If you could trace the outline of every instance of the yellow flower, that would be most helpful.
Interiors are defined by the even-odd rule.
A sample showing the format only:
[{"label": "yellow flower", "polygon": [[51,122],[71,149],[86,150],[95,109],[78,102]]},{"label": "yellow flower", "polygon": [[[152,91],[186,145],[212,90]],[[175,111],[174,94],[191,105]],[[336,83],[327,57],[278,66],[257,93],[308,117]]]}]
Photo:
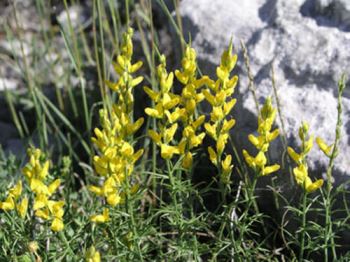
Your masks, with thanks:
[{"label": "yellow flower", "polygon": [[208,147],[208,149],[209,157],[212,163],[216,166],[217,166],[217,155],[213,148],[212,147]]},{"label": "yellow flower", "polygon": [[191,152],[187,152],[184,157],[182,164],[183,168],[188,169],[192,166],[193,161],[193,157]]},{"label": "yellow flower", "polygon": [[22,200],[16,207],[19,214],[22,219],[24,218],[27,212],[28,206],[28,198],[26,197],[25,196]]},{"label": "yellow flower", "polygon": [[304,158],[303,157],[302,155],[295,152],[293,148],[289,147],[287,149],[289,155],[297,164],[300,163],[302,162],[300,161]]},{"label": "yellow flower", "polygon": [[57,232],[62,231],[64,228],[63,220],[59,218],[54,218],[51,225],[51,230]]},{"label": "yellow flower", "polygon": [[296,181],[299,185],[303,185],[305,180],[308,176],[307,166],[304,164],[302,164],[297,167],[294,168],[293,171]]},{"label": "yellow flower", "polygon": [[268,175],[279,170],[280,169],[280,165],[276,164],[269,166],[265,166],[262,170],[261,175],[263,176]]},{"label": "yellow flower", "polygon": [[231,155],[227,155],[225,159],[221,162],[222,166],[223,173],[226,174],[231,173],[233,166],[232,164],[231,166],[232,157]]},{"label": "yellow flower", "polygon": [[176,123],[174,124],[170,127],[171,128],[165,129],[164,134],[164,139],[165,143],[169,143],[173,138],[178,127],[178,124]]},{"label": "yellow flower", "polygon": [[320,149],[326,156],[330,157],[333,149],[333,144],[329,146],[328,146],[322,138],[318,137],[316,138],[316,142]]},{"label": "yellow flower", "polygon": [[310,177],[308,175],[307,166],[304,164],[302,164],[297,167],[293,169],[293,172],[296,180],[298,184],[302,186],[305,190],[305,191],[309,193],[313,192],[319,188],[322,187],[324,181],[322,180],[324,179],[319,179],[313,183]]},{"label": "yellow flower", "polygon": [[323,179],[318,179],[317,181],[313,182],[311,180],[308,176],[305,181],[305,186],[304,186],[306,191],[309,193],[311,193],[322,187],[323,183],[324,183]]},{"label": "yellow flower", "polygon": [[9,189],[9,195],[13,197],[14,199],[18,199],[22,192],[22,182],[20,179],[15,186],[13,188]]},{"label": "yellow flower", "polygon": [[110,220],[109,213],[109,209],[105,208],[103,209],[103,213],[98,215],[94,215],[90,217],[90,221],[92,222],[99,223],[105,223],[109,221]]},{"label": "yellow flower", "polygon": [[161,144],[161,154],[162,158],[166,159],[170,159],[172,158],[174,154],[179,154],[179,149],[177,147],[168,145],[166,144]]},{"label": "yellow flower", "polygon": [[11,210],[13,210],[15,207],[15,202],[12,196],[8,196],[6,200],[4,202],[0,202],[0,209],[2,209],[6,211]]}]

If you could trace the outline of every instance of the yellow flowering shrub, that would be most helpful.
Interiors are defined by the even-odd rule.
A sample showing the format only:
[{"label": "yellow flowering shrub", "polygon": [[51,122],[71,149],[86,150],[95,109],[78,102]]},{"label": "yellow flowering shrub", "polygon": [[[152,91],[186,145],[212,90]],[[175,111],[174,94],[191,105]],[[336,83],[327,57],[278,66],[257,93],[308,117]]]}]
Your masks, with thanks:
[{"label": "yellow flowering shrub", "polygon": [[33,209],[35,212],[35,216],[43,219],[51,221],[51,229],[57,232],[63,230],[64,226],[63,219],[64,212],[63,207],[65,203],[64,201],[60,201],[52,200],[51,198],[56,191],[60,185],[61,181],[59,178],[55,180],[48,185],[46,181],[49,174],[49,168],[50,164],[49,160],[42,161],[43,155],[40,149],[28,149],[29,163],[24,167],[22,171],[23,175],[27,178],[28,183],[31,190],[35,195],[34,200]]},{"label": "yellow flowering shrub", "polygon": [[204,96],[200,89],[203,85],[212,83],[208,76],[204,76],[198,79],[197,76],[197,70],[196,53],[194,49],[187,45],[182,62],[182,70],[175,70],[175,75],[178,80],[183,86],[180,98],[180,107],[184,109],[180,119],[183,125],[182,138],[180,142],[180,153],[184,156],[183,159],[182,166],[187,169],[192,168],[193,158],[193,154],[192,150],[201,144],[205,136],[205,132],[198,133],[200,126],[205,122],[205,115],[196,116],[197,105],[204,99]]},{"label": "yellow flowering shrub", "polygon": [[[115,70],[119,77],[117,83],[107,82],[107,85],[117,94],[118,102],[109,109],[105,108],[100,110],[100,118],[101,128],[94,128],[95,135],[92,140],[99,152],[93,159],[95,170],[98,175],[103,178],[100,185],[96,186],[92,185],[88,186],[89,190],[99,196],[105,198],[108,204],[113,207],[124,201],[125,193],[125,184],[133,172],[135,162],[140,158],[143,153],[142,149],[135,153],[132,141],[134,133],[142,126],[144,119],[140,118],[134,122],[133,117],[133,109],[134,105],[133,88],[139,84],[143,79],[143,77],[133,77],[133,75],[142,65],[141,61],[132,64],[133,47],[132,40],[133,29],[128,29],[123,38],[123,42],[121,50],[121,54],[117,56],[117,61],[114,65]],[[91,216],[91,221],[100,223],[109,221],[109,213],[108,209],[104,209],[103,214]]]},{"label": "yellow flowering shrub", "polygon": [[238,79],[238,76],[231,77],[231,72],[234,68],[237,60],[237,55],[232,55],[232,41],[227,50],[224,51],[221,57],[221,64],[216,68],[217,82],[212,81],[208,83],[209,89],[202,90],[205,98],[211,105],[210,121],[204,125],[207,134],[216,141],[216,148],[210,147],[208,148],[209,156],[211,161],[218,169],[221,176],[221,181],[225,184],[229,183],[230,177],[232,171],[233,165],[231,166],[232,156],[227,154],[224,160],[222,156],[229,137],[229,132],[235,124],[235,119],[229,117],[231,111],[236,103],[236,99],[232,98]]},{"label": "yellow flowering shrub", "polygon": [[145,113],[149,116],[156,119],[157,125],[156,130],[148,130],[148,134],[155,144],[156,144],[160,147],[161,157],[164,159],[171,159],[176,154],[180,154],[180,149],[178,145],[173,145],[172,141],[178,128],[178,122],[180,117],[186,113],[186,109],[178,107],[180,100],[180,96],[174,94],[171,89],[173,85],[174,75],[172,72],[168,73],[166,69],[166,57],[161,55],[160,64],[157,68],[157,73],[160,91],[155,91],[145,85],[144,90],[153,101],[155,105],[154,108],[149,107],[145,109]]}]

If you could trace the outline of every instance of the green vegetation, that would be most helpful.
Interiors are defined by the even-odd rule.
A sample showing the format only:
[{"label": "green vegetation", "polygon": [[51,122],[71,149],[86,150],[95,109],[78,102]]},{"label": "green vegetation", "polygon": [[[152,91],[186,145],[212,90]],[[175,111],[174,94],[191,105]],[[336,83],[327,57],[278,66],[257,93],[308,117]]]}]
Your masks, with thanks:
[{"label": "green vegetation", "polygon": [[[235,87],[239,80],[232,72],[237,62],[237,55],[233,53],[232,43],[224,50],[214,79],[200,72],[196,59],[196,51],[182,37],[181,19],[177,16],[172,17],[163,0],[151,1],[126,1],[117,5],[117,1],[93,1],[89,24],[74,27],[69,16],[67,0],[63,1],[68,19],[67,27],[43,26],[50,16],[50,1],[36,0],[36,7],[41,19],[36,35],[46,46],[34,56],[43,57],[56,49],[57,36],[63,39],[67,57],[60,57],[43,68],[36,64],[37,58],[27,58],[24,52],[21,31],[14,32],[9,25],[5,25],[6,37],[12,41],[19,41],[21,58],[15,58],[26,85],[25,93],[5,90],[6,101],[19,134],[28,145],[28,156],[5,155],[0,148],[0,261],[309,261],[348,261],[350,255],[339,240],[341,235],[348,230],[350,213],[347,203],[350,196],[345,184],[336,187],[332,186],[332,172],[337,154],[342,122],[342,94],[345,87],[345,76],[339,80],[338,118],[334,142],[315,138],[319,148],[329,159],[326,182],[308,173],[307,155],[313,147],[314,140],[307,123],[302,123],[299,131],[300,149],[285,148],[293,166],[289,170],[269,161],[269,145],[278,139],[284,139],[274,124],[277,115],[283,117],[269,97],[262,106],[256,104],[258,112],[257,135],[246,134],[247,139],[256,149],[239,151],[230,136],[235,130]],[[181,68],[172,70],[168,67],[160,46],[160,37],[153,22],[152,2],[160,8],[179,37],[178,43],[183,54]],[[260,180],[265,180],[270,185],[264,188],[270,192],[270,206],[282,214],[274,216],[261,211],[258,185]],[[289,173],[293,180],[292,188],[300,193],[296,199],[286,199],[273,178]],[[41,78],[50,72],[54,98],[48,96]],[[63,74],[56,78],[53,66],[62,64]],[[88,81],[88,68],[96,71],[96,81]],[[15,22],[19,16],[14,3]],[[250,89],[255,97],[254,85],[250,83]],[[135,31],[139,41],[135,49]],[[32,116],[35,120],[34,124],[27,120]],[[174,1],[176,15],[178,1]]]}]

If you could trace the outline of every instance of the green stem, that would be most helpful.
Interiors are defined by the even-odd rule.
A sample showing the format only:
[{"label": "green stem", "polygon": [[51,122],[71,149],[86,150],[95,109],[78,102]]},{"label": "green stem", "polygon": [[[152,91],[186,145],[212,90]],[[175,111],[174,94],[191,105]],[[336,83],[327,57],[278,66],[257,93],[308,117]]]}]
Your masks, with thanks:
[{"label": "green stem", "polygon": [[307,201],[307,193],[306,190],[303,194],[303,204],[302,209],[303,207],[302,218],[302,225],[300,243],[301,243],[300,246],[299,261],[302,261],[303,259],[304,254],[305,238],[305,231],[306,219],[307,207],[306,209]]},{"label": "green stem", "polygon": [[143,261],[143,258],[142,253],[140,247],[138,233],[137,227],[135,222],[134,211],[134,207],[132,199],[131,201],[130,186],[129,179],[126,179],[126,194],[125,203],[126,213],[129,214],[130,217],[129,222],[129,230],[133,233],[133,237],[132,235],[134,245],[136,245],[139,259],[138,261]]}]

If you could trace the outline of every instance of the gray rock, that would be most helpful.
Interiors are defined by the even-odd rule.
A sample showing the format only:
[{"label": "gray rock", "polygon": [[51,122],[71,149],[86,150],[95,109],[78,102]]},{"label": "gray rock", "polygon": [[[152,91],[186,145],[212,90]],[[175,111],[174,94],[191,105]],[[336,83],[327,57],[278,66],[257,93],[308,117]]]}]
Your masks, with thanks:
[{"label": "gray rock", "polygon": [[[263,102],[264,98],[273,93],[271,82],[271,65],[274,64],[276,82],[283,114],[288,142],[294,148],[297,144],[298,128],[302,120],[309,122],[311,132],[316,136],[320,136],[330,143],[334,141],[337,109],[337,82],[343,72],[350,75],[350,33],[344,30],[347,20],[349,1],[318,1],[320,7],[327,8],[331,2],[341,9],[333,14],[333,19],[339,21],[338,27],[318,23],[323,13],[317,13],[314,17],[303,14],[310,1],[306,0],[293,1],[287,0],[259,0],[241,1],[219,0],[215,1],[203,0],[182,0],[180,7],[180,12],[183,18],[184,36],[191,34],[192,45],[198,52],[199,64],[203,73],[214,75],[216,66],[220,60],[221,53],[227,46],[233,35],[235,47],[240,47],[239,38],[245,42],[248,50],[252,71],[255,76],[255,81],[259,101]],[[240,78],[240,84],[236,92],[238,103],[233,113],[238,125],[234,128],[233,135],[239,149],[250,146],[246,135],[255,132],[257,125],[257,114],[252,94],[248,89],[248,79],[241,50],[235,51],[239,53],[239,60],[236,71]],[[339,156],[335,162],[335,183],[339,184],[350,177],[350,172],[350,119],[350,87],[345,92],[344,102],[342,136]],[[328,159],[317,148],[316,144],[310,153],[309,162],[313,172],[319,177],[324,174]],[[271,148],[273,162],[281,162],[282,141],[277,141]]]},{"label": "gray rock", "polygon": [[301,10],[302,14],[315,18],[318,24],[326,26],[333,26],[345,31],[350,31],[350,2],[347,0],[308,0],[302,5]]}]

